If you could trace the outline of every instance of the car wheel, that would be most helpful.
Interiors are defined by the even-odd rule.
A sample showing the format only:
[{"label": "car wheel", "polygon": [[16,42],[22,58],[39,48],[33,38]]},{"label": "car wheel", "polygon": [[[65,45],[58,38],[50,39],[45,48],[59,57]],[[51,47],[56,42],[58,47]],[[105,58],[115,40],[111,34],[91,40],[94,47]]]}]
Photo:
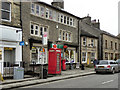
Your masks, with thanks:
[{"label": "car wheel", "polygon": [[112,72],[113,75],[115,73],[115,69],[113,69]]},{"label": "car wheel", "polygon": [[97,74],[100,72],[96,71],[96,75]]}]

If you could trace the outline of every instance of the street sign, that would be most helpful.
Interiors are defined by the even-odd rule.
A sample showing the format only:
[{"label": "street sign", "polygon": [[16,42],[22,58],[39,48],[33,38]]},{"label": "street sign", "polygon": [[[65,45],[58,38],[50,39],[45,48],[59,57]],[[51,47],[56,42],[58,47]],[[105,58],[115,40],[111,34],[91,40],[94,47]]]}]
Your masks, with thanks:
[{"label": "street sign", "polygon": [[22,41],[18,44],[21,46],[24,46],[24,41]]},{"label": "street sign", "polygon": [[48,33],[46,32],[44,32],[43,37],[43,45],[47,45],[48,41],[47,39]]}]

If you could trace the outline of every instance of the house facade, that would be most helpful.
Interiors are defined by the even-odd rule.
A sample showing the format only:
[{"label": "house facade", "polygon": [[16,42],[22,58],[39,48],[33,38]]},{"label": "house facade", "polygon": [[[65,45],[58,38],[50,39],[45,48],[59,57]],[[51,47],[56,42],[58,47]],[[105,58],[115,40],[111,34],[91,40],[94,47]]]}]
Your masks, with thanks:
[{"label": "house facade", "polygon": [[102,38],[103,44],[102,43],[103,48],[102,49],[103,53],[102,57],[103,55],[103,59],[108,60],[114,60],[112,59],[116,60],[119,59],[120,51],[120,39],[117,37],[110,35],[106,34],[102,34]]},{"label": "house facade", "polygon": [[81,31],[81,36],[80,34],[81,38],[81,63],[87,65],[93,64],[93,60],[96,59],[98,59],[98,37],[95,36],[90,34],[90,33],[83,31]]},{"label": "house facade", "polygon": [[0,2],[0,16],[1,14],[0,23],[0,71],[3,75],[4,71],[4,67],[11,67],[15,65],[13,64],[17,64],[20,65],[20,63],[22,60],[22,45],[21,47],[19,43],[22,41],[22,32],[20,20],[20,3],[18,2],[13,2],[9,0],[8,2]]},{"label": "house facade", "polygon": [[[63,59],[66,59],[67,69],[69,68],[69,65],[72,60],[75,66],[78,61],[78,50],[79,46],[78,41],[78,17],[75,16],[63,10],[60,4],[60,6],[55,7],[56,3],[56,2],[53,2],[52,1],[52,5],[47,4],[43,2],[22,2],[21,4],[22,10],[21,8],[22,21],[23,37],[23,41],[25,41],[25,45],[23,47],[23,60],[26,64],[25,63],[26,71],[32,70],[31,69],[34,61],[35,63],[36,69],[35,67],[36,72],[39,72],[41,64],[42,62],[47,68],[48,62],[48,53],[49,49],[53,47],[53,45],[57,45],[57,48],[60,48],[62,52],[61,56],[63,61]],[[47,45],[43,45],[42,40],[43,35],[46,31],[47,35]],[[44,59],[42,59],[42,51],[44,47]],[[62,3],[61,2],[57,2],[58,3]],[[63,2],[62,4],[64,4]]]}]

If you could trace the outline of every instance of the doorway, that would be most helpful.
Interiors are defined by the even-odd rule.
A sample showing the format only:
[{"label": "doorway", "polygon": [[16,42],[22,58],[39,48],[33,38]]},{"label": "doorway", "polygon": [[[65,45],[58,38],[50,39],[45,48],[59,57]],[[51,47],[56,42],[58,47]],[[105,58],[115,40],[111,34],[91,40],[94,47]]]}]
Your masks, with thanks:
[{"label": "doorway", "polygon": [[4,67],[8,67],[12,66],[15,62],[15,48],[4,48]]}]

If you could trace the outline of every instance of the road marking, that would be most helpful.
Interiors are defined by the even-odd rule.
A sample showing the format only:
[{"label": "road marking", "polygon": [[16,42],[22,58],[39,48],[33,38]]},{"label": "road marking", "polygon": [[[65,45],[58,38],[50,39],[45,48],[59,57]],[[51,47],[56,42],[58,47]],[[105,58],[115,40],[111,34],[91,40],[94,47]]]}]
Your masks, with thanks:
[{"label": "road marking", "polygon": [[109,83],[114,81],[115,80],[111,80],[109,81],[104,82],[101,84],[104,84]]}]

